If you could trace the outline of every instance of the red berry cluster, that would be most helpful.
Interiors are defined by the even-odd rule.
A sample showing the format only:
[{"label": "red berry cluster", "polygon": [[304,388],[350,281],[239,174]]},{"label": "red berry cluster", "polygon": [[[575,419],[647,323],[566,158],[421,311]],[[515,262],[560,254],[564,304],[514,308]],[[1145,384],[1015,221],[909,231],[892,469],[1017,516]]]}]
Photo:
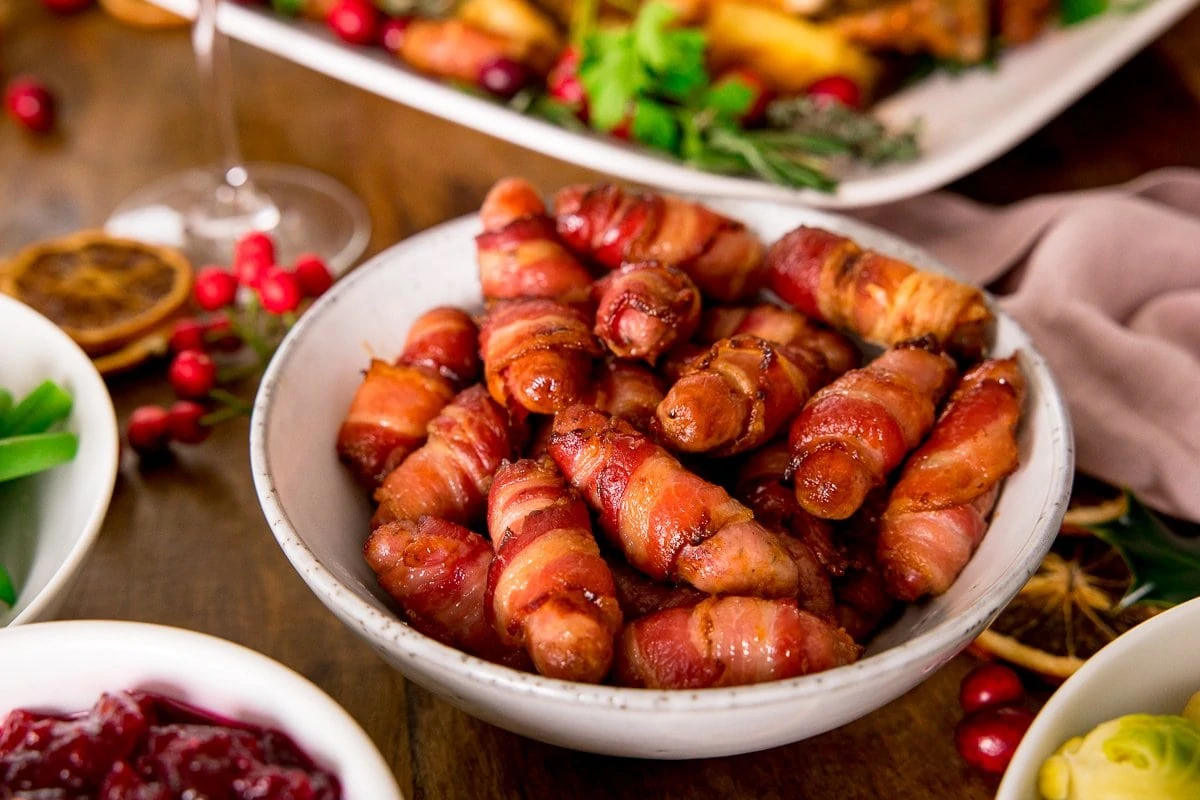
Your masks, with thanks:
[{"label": "red berry cluster", "polygon": [[959,700],[965,714],[955,729],[955,743],[958,753],[969,765],[989,774],[999,775],[1005,771],[1026,731],[1032,723],[1035,716],[1029,709],[1017,704],[1026,696],[1023,684],[1015,670],[1001,664],[991,663],[978,667],[966,676],[961,683]]},{"label": "red berry cluster", "polygon": [[[130,446],[141,455],[159,452],[172,442],[195,444],[205,440],[214,424],[248,412],[251,405],[220,386],[247,376],[246,367],[222,370],[218,362],[221,353],[237,354],[249,343],[257,357],[249,366],[254,373],[266,364],[305,298],[316,298],[333,284],[333,276],[319,256],[303,255],[288,269],[276,264],[275,242],[266,233],[251,232],[237,242],[232,267],[206,266],[197,272],[192,290],[195,304],[208,313],[204,319],[188,318],[177,321],[168,340],[173,357],[166,373],[178,400],[170,409],[159,406],[138,407],[128,420],[126,433]],[[259,318],[259,308],[271,315],[265,320]]]}]

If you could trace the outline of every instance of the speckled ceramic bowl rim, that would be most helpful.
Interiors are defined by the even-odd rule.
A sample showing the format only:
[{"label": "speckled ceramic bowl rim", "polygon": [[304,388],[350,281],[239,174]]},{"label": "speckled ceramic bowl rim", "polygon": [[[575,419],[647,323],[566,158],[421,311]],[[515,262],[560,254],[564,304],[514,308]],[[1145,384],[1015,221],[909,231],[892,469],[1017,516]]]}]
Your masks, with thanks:
[{"label": "speckled ceramic bowl rim", "polygon": [[40,617],[46,608],[58,602],[60,594],[67,589],[98,537],[112,497],[119,466],[119,448],[120,440],[115,412],[106,384],[90,358],[72,339],[48,318],[16,299],[0,294],[0,319],[10,315],[27,315],[46,327],[48,337],[59,339],[79,362],[78,368],[74,370],[78,379],[97,385],[104,404],[100,411],[104,419],[103,430],[89,431],[87,435],[102,438],[106,448],[111,454],[104,457],[105,473],[101,482],[101,490],[93,499],[82,531],[66,558],[34,598],[4,628],[22,624]]},{"label": "speckled ceramic bowl rim", "polygon": [[[383,612],[361,599],[326,568],[298,535],[281,503],[268,466],[267,430],[270,422],[273,395],[281,375],[288,367],[297,342],[318,330],[323,312],[366,276],[396,261],[425,238],[479,218],[471,214],[437,225],[380,253],[342,279],[310,308],[287,335],[265,372],[254,405],[250,436],[252,473],[262,508],[278,544],[299,574],[327,605],[338,608],[355,621],[368,640],[378,648],[390,641],[403,649],[405,658],[421,658],[424,670],[439,669],[518,695],[538,696],[576,705],[676,712],[699,712],[770,705],[788,699],[826,693],[936,657],[950,642],[979,632],[1012,599],[1034,573],[1052,543],[1068,503],[1074,464],[1074,446],[1068,411],[1043,356],[1030,344],[1021,348],[1033,384],[1046,394],[1051,429],[1061,433],[1046,502],[1037,514],[1031,548],[1017,555],[1012,564],[963,613],[941,622],[912,639],[849,665],[807,676],[741,687],[667,691],[582,684],[526,673],[476,658],[420,634],[395,616]],[[893,251],[952,275],[952,271],[921,250],[878,228],[833,214],[797,208],[809,222],[883,242]],[[730,213],[773,204],[752,202],[720,203],[709,200],[705,203]],[[997,314],[1021,330],[1012,319],[997,309]]]}]

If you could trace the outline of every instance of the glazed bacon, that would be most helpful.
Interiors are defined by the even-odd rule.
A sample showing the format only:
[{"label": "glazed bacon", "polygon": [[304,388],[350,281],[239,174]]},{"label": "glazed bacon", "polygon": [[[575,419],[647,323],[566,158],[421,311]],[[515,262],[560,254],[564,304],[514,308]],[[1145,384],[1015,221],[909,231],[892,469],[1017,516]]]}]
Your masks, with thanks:
[{"label": "glazed bacon", "polygon": [[339,456],[365,487],[374,490],[389,472],[425,441],[427,425],[454,396],[459,387],[476,379],[479,367],[477,348],[478,329],[471,318],[460,309],[444,307],[434,309],[419,317],[410,329],[405,346],[395,365],[374,359],[353,399],[338,434],[337,449]]},{"label": "glazed bacon", "polygon": [[708,598],[691,607],[670,609],[629,622],[622,634],[616,672],[620,684],[655,689],[691,689],[752,684],[809,674],[852,663],[861,655],[861,649],[844,631],[799,608],[794,600],[779,599],[772,600],[744,597]]},{"label": "glazed bacon", "polygon": [[475,238],[482,293],[487,301],[525,297],[541,297],[555,299],[569,305],[589,302],[593,276],[562,243],[538,193],[527,181],[519,178],[507,178],[500,181],[490,190],[480,211],[485,231]]},{"label": "glazed bacon", "polygon": [[795,311],[767,303],[750,306],[716,306],[705,310],[695,338],[702,343],[710,344],[740,335],[752,335],[777,344],[799,346],[818,352],[824,357],[831,376],[835,377],[861,365],[861,353],[855,344],[845,336],[822,325]]},{"label": "glazed bacon", "polygon": [[380,506],[376,516],[376,523],[394,520],[415,520],[427,515],[459,524],[470,524],[483,514],[493,474],[501,461],[512,456],[519,442],[511,427],[507,413],[491,399],[480,384],[460,393],[428,426],[428,441],[389,474],[374,495]]},{"label": "glazed bacon", "polygon": [[367,541],[364,552],[367,562],[375,572],[381,586],[403,610],[413,628],[443,643],[487,659],[516,666],[523,660],[521,651],[505,646],[485,617],[485,600],[488,570],[493,558],[492,547],[482,536],[453,523],[427,516],[416,520],[399,520],[376,527]]},{"label": "glazed bacon", "polygon": [[614,545],[618,546],[632,565],[656,580],[687,583],[707,593],[739,593],[774,597],[795,596],[799,588],[797,568],[778,537],[753,520],[752,513],[721,489],[685,469],[668,453],[624,421],[580,404],[557,414],[549,451],[562,473],[599,513],[599,522]]},{"label": "glazed bacon", "polygon": [[945,395],[956,374],[953,362],[944,354],[926,349],[930,344],[923,340],[898,345],[862,368],[848,372],[815,394],[792,424],[788,440],[793,456],[793,476],[797,500],[806,511],[823,519],[844,519],[855,513],[871,489],[881,484],[932,427],[937,405]]},{"label": "glazed bacon", "polygon": [[872,250],[863,250],[849,238],[817,228],[800,227],[784,236],[768,251],[768,287],[799,311],[883,347],[923,336],[932,336],[948,351],[970,361],[982,356],[994,319],[981,291],[942,275],[920,270],[911,265]]},{"label": "glazed bacon", "polygon": [[687,341],[699,324],[701,309],[700,292],[690,278],[680,270],[651,263],[626,264],[602,279],[595,288],[598,300],[594,332],[613,354],[624,359],[642,360],[653,366],[660,357],[678,343]]},{"label": "glazed bacon", "polygon": [[480,347],[484,363],[488,390],[497,403],[509,408],[521,407],[533,413],[552,414],[579,401],[587,387],[593,360],[602,351],[590,331],[586,317],[578,310],[548,299],[524,299],[500,302],[490,309],[481,326]]},{"label": "glazed bacon", "polygon": [[600,184],[592,187],[574,186],[561,190],[556,197],[555,209],[559,234],[572,249],[610,269],[616,269],[625,263],[653,262],[682,269],[705,295],[723,302],[732,302],[752,296],[761,288],[764,278],[763,245],[743,224],[676,196],[650,193],[628,193],[614,184]]},{"label": "glazed bacon", "polygon": [[588,510],[576,491],[568,487],[550,459],[525,460],[502,465],[497,471],[489,494],[488,521],[496,554],[488,576],[487,613],[505,644],[525,647],[539,673],[550,677],[586,682],[600,682],[608,672],[613,658],[613,640],[623,621],[612,576],[593,536]]},{"label": "glazed bacon", "polygon": [[735,496],[753,511],[756,519],[772,530],[784,531],[807,545],[827,573],[832,576],[841,576],[847,567],[847,560],[841,548],[835,543],[832,522],[812,516],[800,506],[787,479],[791,461],[791,453],[785,440],[779,440],[761,447],[750,454],[740,468],[735,489]]},{"label": "glazed bacon", "polygon": [[754,336],[738,336],[715,343],[706,356],[690,360],[657,409],[657,431],[669,446],[678,451],[726,456],[751,450],[775,436],[818,388],[827,382],[828,373],[824,358],[813,351],[774,344]]},{"label": "glazed bacon", "polygon": [[899,599],[910,603],[923,596],[945,592],[968,561],[987,529],[987,520],[1002,480],[1016,469],[1018,462],[1016,434],[1025,394],[1025,381],[1015,357],[982,362],[965,374],[927,440],[905,464],[883,515],[877,553],[888,591]]}]

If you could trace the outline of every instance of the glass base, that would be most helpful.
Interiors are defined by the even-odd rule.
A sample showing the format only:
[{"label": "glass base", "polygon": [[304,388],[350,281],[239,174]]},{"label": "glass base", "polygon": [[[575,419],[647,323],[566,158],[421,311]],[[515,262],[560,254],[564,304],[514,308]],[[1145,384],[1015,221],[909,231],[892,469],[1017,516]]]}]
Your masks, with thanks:
[{"label": "glass base", "polygon": [[250,230],[262,230],[276,238],[278,262],[290,265],[299,254],[314,253],[323,258],[335,276],[347,270],[366,249],[370,235],[370,219],[362,202],[341,183],[321,173],[294,165],[246,164],[250,182],[232,197],[222,197],[220,193],[235,194],[219,179],[217,170],[196,169],[170,175],[136,192],[115,208],[104,227],[108,234],[182,249],[196,267],[212,263],[231,264],[234,242]]}]

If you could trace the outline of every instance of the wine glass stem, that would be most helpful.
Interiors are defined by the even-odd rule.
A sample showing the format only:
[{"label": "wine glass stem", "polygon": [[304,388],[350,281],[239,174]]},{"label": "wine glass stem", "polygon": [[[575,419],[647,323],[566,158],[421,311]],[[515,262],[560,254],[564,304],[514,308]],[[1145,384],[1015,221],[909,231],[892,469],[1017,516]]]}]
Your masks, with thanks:
[{"label": "wine glass stem", "polygon": [[217,151],[220,183],[217,190],[216,206],[213,212],[217,215],[241,215],[270,201],[255,191],[243,162],[238,135],[232,83],[232,71],[227,37],[219,30],[217,24],[218,0],[198,0],[197,14],[192,31],[193,47],[197,62],[205,108],[213,143]]}]

